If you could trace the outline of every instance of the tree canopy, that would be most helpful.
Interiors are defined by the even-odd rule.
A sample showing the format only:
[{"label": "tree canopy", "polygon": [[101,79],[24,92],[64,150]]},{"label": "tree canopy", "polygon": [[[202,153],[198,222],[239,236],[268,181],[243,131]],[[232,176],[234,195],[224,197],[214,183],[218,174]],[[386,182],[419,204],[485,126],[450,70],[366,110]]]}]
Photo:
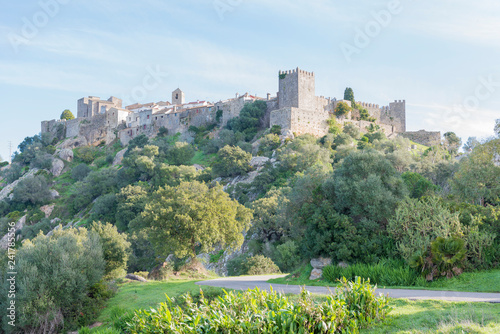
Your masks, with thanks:
[{"label": "tree canopy", "polygon": [[63,111],[60,117],[61,120],[70,120],[75,119],[75,117],[72,112],[68,109],[67,109]]}]

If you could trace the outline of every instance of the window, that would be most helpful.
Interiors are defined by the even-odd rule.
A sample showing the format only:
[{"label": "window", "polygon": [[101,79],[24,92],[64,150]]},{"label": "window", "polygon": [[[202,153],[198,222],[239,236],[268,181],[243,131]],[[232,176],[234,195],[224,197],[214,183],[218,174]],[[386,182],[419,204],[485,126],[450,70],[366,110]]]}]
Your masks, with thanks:
[{"label": "window", "polygon": [[143,129],[146,130],[146,125],[143,125]]},{"label": "window", "polygon": [[180,98],[179,97],[179,94],[176,94],[175,100],[176,99]]},{"label": "window", "polygon": [[157,118],[159,117],[155,117],[155,120],[159,119]]},{"label": "window", "polygon": [[147,115],[147,119],[150,119],[150,115]]}]

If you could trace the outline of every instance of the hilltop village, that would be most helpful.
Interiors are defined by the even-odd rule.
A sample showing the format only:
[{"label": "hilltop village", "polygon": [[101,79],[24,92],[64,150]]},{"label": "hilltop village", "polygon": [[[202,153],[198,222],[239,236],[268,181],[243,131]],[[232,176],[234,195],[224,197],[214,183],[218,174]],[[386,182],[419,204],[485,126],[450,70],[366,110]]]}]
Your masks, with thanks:
[{"label": "hilltop village", "polygon": [[[108,144],[118,139],[124,145],[137,136],[143,134],[149,137],[155,137],[162,128],[166,128],[170,134],[179,133],[189,138],[189,126],[197,127],[214,123],[218,113],[222,114],[221,119],[222,127],[231,119],[238,117],[245,104],[259,100],[266,101],[267,111],[263,121],[267,127],[280,126],[283,134],[290,132],[299,135],[308,133],[320,137],[328,133],[328,122],[334,115],[334,111],[341,101],[352,107],[349,113],[336,119],[339,124],[351,123],[358,127],[361,133],[365,133],[370,125],[375,124],[389,139],[401,135],[423,145],[434,145],[441,141],[440,132],[406,132],[406,100],[396,100],[383,107],[373,103],[358,102],[353,106],[351,101],[315,95],[315,73],[297,69],[279,72],[279,90],[275,97],[268,93],[266,98],[245,94],[214,103],[207,101],[186,102],[185,93],[179,88],[172,92],[171,101],[160,101],[155,103],[135,104],[123,107],[121,99],[112,96],[106,100],[93,96],[81,98],[77,103],[77,118],[70,120],[59,120],[43,121],[41,126],[42,134],[47,133],[54,137],[74,139],[70,146],[96,145],[103,142]],[[369,114],[369,118],[361,116],[360,109]]]}]

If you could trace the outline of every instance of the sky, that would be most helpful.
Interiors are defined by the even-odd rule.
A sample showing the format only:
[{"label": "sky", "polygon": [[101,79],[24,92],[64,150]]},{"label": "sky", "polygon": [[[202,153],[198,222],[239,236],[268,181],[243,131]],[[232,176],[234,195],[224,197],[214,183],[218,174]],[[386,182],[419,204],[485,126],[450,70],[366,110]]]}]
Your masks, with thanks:
[{"label": "sky", "polygon": [[248,92],[264,98],[268,92],[275,96],[278,89],[278,71],[298,68],[316,73],[316,95],[341,99],[345,88],[352,86],[356,100],[383,105],[395,100],[406,100],[407,130],[454,131],[465,141],[472,136],[483,138],[493,135],[494,120],[500,117],[500,4],[497,0],[419,0],[357,0],[192,0],[172,1],[150,0],[40,0],[4,1],[0,15],[0,156],[8,160],[10,141],[14,151],[24,138],[39,133],[41,121],[58,118],[65,108],[76,114],[76,101],[83,96],[118,97],[128,104],[170,100],[172,91],[180,86],[189,101],[206,100],[214,102]]}]

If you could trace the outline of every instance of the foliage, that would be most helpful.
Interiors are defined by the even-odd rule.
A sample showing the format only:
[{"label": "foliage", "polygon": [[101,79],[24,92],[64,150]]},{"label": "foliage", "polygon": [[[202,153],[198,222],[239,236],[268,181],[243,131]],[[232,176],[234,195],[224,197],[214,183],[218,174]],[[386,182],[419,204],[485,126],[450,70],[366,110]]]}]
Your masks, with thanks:
[{"label": "foliage", "polygon": [[420,174],[412,172],[406,172],[402,174],[402,178],[409,191],[410,198],[419,198],[423,196],[430,196],[434,195],[438,188],[429,180]]},{"label": "foliage", "polygon": [[72,112],[68,109],[65,109],[62,113],[60,117],[61,120],[70,120],[75,119],[75,117]]},{"label": "foliage", "polygon": [[495,165],[494,160],[497,154],[500,150],[500,138],[478,146],[466,157],[461,160],[459,165],[459,169],[455,174],[452,180],[452,191],[458,198],[469,203],[482,205],[489,204],[497,204],[500,200],[500,167]]},{"label": "foliage", "polygon": [[86,164],[84,163],[82,163],[76,166],[71,169],[71,176],[74,180],[81,181],[91,172],[91,168]]},{"label": "foliage", "polygon": [[115,223],[115,218],[117,210],[117,196],[113,193],[107,194],[101,196],[96,199],[92,208],[91,213],[91,220],[96,221],[101,221],[101,220],[106,222]]},{"label": "foliage", "polygon": [[249,164],[252,157],[252,155],[242,150],[241,148],[232,146],[226,146],[220,149],[212,166],[212,171],[215,176],[229,177],[241,175],[249,171],[251,167]]},{"label": "foliage", "polygon": [[280,125],[276,125],[276,124],[272,126],[270,130],[270,133],[279,136],[281,135],[282,129]]},{"label": "foliage", "polygon": [[52,196],[50,191],[49,184],[45,176],[41,175],[27,177],[20,181],[14,189],[13,193],[14,195],[13,199],[18,202],[27,204],[38,205],[42,205],[46,203],[51,200]]},{"label": "foliage", "polygon": [[153,246],[149,240],[147,236],[147,232],[143,230],[139,230],[128,235],[128,240],[131,244],[131,252],[128,263],[127,267],[129,272],[142,271],[148,271],[154,268],[157,264],[157,257]]},{"label": "foliage", "polygon": [[341,102],[338,102],[334,112],[337,117],[343,117],[348,114],[351,110],[351,107],[345,102],[339,101]]},{"label": "foliage", "polygon": [[216,245],[233,250],[242,245],[243,239],[242,233],[248,229],[252,215],[250,210],[231,200],[219,185],[211,188],[200,182],[195,181],[191,182],[183,182],[177,187],[166,186],[153,193],[142,214],[143,225],[148,228],[151,241],[160,254],[168,255],[172,253],[179,258],[187,256],[196,256],[198,246],[201,252],[211,252]]},{"label": "foliage", "polygon": [[143,134],[140,134],[140,135],[132,139],[128,144],[128,149],[124,156],[126,156],[136,148],[142,148],[148,144],[149,140],[147,136]]},{"label": "foliage", "polygon": [[169,147],[166,156],[170,164],[177,165],[177,166],[182,165],[187,165],[194,156],[195,152],[193,146],[185,142],[176,142],[173,146]]},{"label": "foliage", "polygon": [[256,134],[263,124],[261,124],[261,120],[265,114],[267,109],[267,105],[265,101],[258,100],[251,103],[247,103],[240,112],[239,117],[236,117],[229,120],[227,124],[227,128],[236,132],[241,132],[245,134],[246,141],[250,141]]},{"label": "foliage", "polygon": [[389,310],[387,301],[385,297],[378,297],[370,284],[359,279],[354,282],[343,281],[343,287],[337,295],[327,297],[326,301],[320,304],[316,304],[307,292],[303,291],[297,303],[291,302],[287,297],[273,291],[268,292],[257,289],[240,292],[227,292],[222,296],[209,303],[202,295],[199,305],[193,303],[189,295],[184,297],[186,308],[175,306],[174,301],[167,296],[167,303],[161,303],[157,310],[143,311],[137,311],[128,328],[129,333],[157,333],[159,328],[168,328],[169,331],[177,333],[190,333],[202,330],[208,333],[234,333],[238,332],[251,333],[326,333],[356,332],[361,328],[385,318]]},{"label": "foliage", "polygon": [[352,105],[356,104],[355,103],[355,99],[353,89],[349,87],[347,87],[344,92],[344,100],[351,101]]},{"label": "foliage", "polygon": [[156,136],[161,137],[166,137],[168,134],[168,129],[163,126],[159,128],[158,135]]},{"label": "foliage", "polygon": [[346,214],[357,219],[365,218],[379,222],[384,222],[393,215],[397,203],[406,197],[407,191],[403,181],[389,161],[384,156],[377,152],[373,151],[358,152],[352,153],[344,159],[343,163],[334,172],[331,182],[334,188],[329,190],[332,194],[332,200],[337,211],[342,214]]},{"label": "foliage", "polygon": [[137,186],[129,185],[120,189],[122,190],[117,194],[117,202],[118,200],[116,215],[116,224],[119,230],[124,232],[129,230],[129,227],[134,225],[134,223],[140,219],[140,214],[144,209],[148,199],[148,193],[144,186],[138,185]]},{"label": "foliage", "polygon": [[260,142],[259,149],[259,150],[263,152],[261,153],[267,156],[270,156],[274,150],[275,150],[280,146],[281,142],[279,136],[275,134],[268,134],[262,138]]},{"label": "foliage", "polygon": [[284,243],[276,247],[277,256],[276,257],[276,263],[282,271],[288,272],[294,269],[298,266],[301,259],[299,253],[299,246],[294,240],[289,240]]},{"label": "foliage", "polygon": [[101,195],[116,192],[118,188],[118,171],[112,167],[90,172],[86,178],[81,182],[76,183],[71,196],[72,200],[72,209],[77,212],[89,206],[90,203]]},{"label": "foliage", "polygon": [[345,278],[348,280],[353,280],[357,277],[368,279],[375,284],[385,286],[414,286],[420,274],[415,270],[397,260],[382,260],[374,264],[354,264],[347,267],[343,267],[335,265],[329,265],[323,268],[323,277],[329,282],[335,283],[340,279]]},{"label": "foliage", "polygon": [[343,133],[347,134],[352,137],[350,138],[356,139],[359,137],[360,133],[359,128],[353,124],[351,123],[345,123],[342,132],[343,130]]},{"label": "foliage", "polygon": [[21,232],[22,238],[25,239],[32,239],[36,237],[40,232],[44,234],[48,233],[53,227],[50,220],[46,218],[43,218],[38,222],[32,225],[24,226]]},{"label": "foliage", "polygon": [[104,274],[109,278],[117,278],[121,276],[113,276],[113,275],[121,272],[125,272],[129,256],[130,248],[131,243],[127,241],[127,236],[118,232],[116,227],[108,223],[94,222],[89,229],[94,232],[99,236],[102,247],[103,256],[105,263],[105,269]]},{"label": "foliage", "polygon": [[462,143],[461,138],[460,138],[453,132],[447,132],[443,135],[444,137],[444,144],[446,148],[451,155],[455,155],[458,153],[458,149],[460,148]]},{"label": "foliage", "polygon": [[93,146],[84,146],[82,147],[76,148],[74,151],[75,160],[80,161],[86,164],[91,164],[99,155],[100,154],[99,149]]},{"label": "foliage", "polygon": [[278,266],[269,258],[262,255],[256,255],[251,257],[247,258],[243,264],[243,274],[248,275],[258,275],[271,274],[280,273]]},{"label": "foliage", "polygon": [[[65,328],[70,328],[76,324],[84,325],[80,322],[91,321],[83,311],[93,313],[102,305],[92,293],[92,287],[99,282],[103,274],[104,264],[101,245],[98,236],[84,229],[55,230],[52,236],[39,235],[31,241],[25,241],[16,254],[16,267],[18,275],[22,280],[16,281],[17,288],[16,295],[16,308],[18,316],[15,323],[24,332],[58,332],[64,323]],[[8,288],[6,279],[2,279],[2,309],[5,305]],[[7,321],[1,319],[6,331]]]},{"label": "foliage", "polygon": [[393,218],[390,219],[388,224],[387,229],[391,236],[397,243],[397,248],[402,258],[409,262],[415,256],[423,256],[431,246],[431,242],[439,237],[446,238],[462,234],[463,230],[457,214],[452,213],[442,205],[437,198],[432,197],[421,199],[408,199],[400,203]]},{"label": "foliage", "polygon": [[2,175],[8,183],[11,183],[17,180],[22,176],[23,172],[22,166],[18,163],[14,163],[2,173],[4,175]]}]

